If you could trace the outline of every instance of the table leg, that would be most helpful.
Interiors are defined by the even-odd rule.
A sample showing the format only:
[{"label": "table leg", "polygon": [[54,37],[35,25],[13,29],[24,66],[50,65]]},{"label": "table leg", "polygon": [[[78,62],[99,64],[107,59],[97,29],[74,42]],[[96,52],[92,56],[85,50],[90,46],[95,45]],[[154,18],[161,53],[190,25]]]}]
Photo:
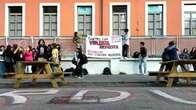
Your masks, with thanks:
[{"label": "table leg", "polygon": [[155,84],[158,85],[159,85],[159,82],[161,77],[159,76],[157,76],[156,79]]},{"label": "table leg", "polygon": [[61,76],[61,80],[64,81],[65,81],[65,78],[63,73]]},{"label": "table leg", "polygon": [[175,78],[168,78],[167,87],[172,87],[172,86],[174,79]]},{"label": "table leg", "polygon": [[51,83],[54,88],[57,88],[58,86],[56,79],[51,79]]},{"label": "table leg", "polygon": [[191,78],[187,78],[187,84],[190,85],[191,85]]},{"label": "table leg", "polygon": [[15,88],[19,88],[20,87],[20,83],[21,79],[16,79],[15,86]]},{"label": "table leg", "polygon": [[65,79],[63,73],[60,77],[61,82],[63,82],[64,84]]},{"label": "table leg", "polygon": [[35,85],[37,80],[38,79],[33,78],[35,79],[32,79],[32,85]]}]

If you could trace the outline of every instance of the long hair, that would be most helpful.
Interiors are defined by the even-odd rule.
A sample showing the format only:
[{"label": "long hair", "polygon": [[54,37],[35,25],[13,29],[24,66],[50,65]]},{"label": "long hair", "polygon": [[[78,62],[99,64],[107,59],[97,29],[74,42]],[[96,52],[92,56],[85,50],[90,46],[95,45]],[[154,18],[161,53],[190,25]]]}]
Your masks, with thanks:
[{"label": "long hair", "polygon": [[38,46],[39,44],[40,46],[42,41],[45,46],[45,41],[42,39],[41,38],[38,42]]}]

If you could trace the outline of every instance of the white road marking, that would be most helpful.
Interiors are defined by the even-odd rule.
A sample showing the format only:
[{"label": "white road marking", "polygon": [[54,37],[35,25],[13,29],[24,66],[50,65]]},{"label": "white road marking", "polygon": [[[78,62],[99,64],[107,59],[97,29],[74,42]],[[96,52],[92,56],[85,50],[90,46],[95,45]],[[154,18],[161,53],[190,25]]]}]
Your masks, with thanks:
[{"label": "white road marking", "polygon": [[155,94],[165,98],[176,102],[181,103],[187,104],[196,105],[196,102],[192,101],[185,100],[181,98],[175,97],[168,94],[159,90],[150,90],[151,92]]},{"label": "white road marking", "polygon": [[[77,102],[92,103],[96,102],[105,103],[114,102],[122,100],[128,98],[130,95],[130,93],[122,91],[105,90],[82,90],[80,91],[76,94],[70,99],[70,102]],[[98,99],[91,100],[83,99],[84,95],[88,92],[107,92],[114,93],[118,93],[121,95],[114,97],[102,99],[99,99],[99,97],[97,97]]]},{"label": "white road marking", "polygon": [[6,93],[0,94],[0,98],[1,96],[6,97],[12,97],[13,99],[12,105],[13,104],[21,104],[26,102],[27,100],[27,98],[26,97],[15,94],[14,94],[10,92]]},{"label": "white road marking", "polygon": [[24,96],[20,96],[23,95],[44,95],[55,94],[59,91],[56,89],[42,89],[40,90],[18,90],[5,93],[1,94],[0,93],[0,98],[1,96],[6,97],[12,97],[13,99],[12,105],[13,104],[22,104],[26,102],[27,100],[28,99]]},{"label": "white road marking", "polygon": [[79,92],[72,97],[71,96],[70,102],[72,102],[81,101],[83,97],[88,91],[89,90],[80,90]]},{"label": "white road marking", "polygon": [[46,95],[55,94],[60,90],[54,89],[40,89],[42,90],[38,89],[40,90],[20,90],[12,91],[12,93],[20,95]]}]

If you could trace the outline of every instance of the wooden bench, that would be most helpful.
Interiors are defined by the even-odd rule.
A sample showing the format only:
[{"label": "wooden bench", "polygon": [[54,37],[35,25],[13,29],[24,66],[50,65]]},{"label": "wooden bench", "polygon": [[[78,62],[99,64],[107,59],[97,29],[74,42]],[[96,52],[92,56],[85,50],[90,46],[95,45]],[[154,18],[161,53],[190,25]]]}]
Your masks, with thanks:
[{"label": "wooden bench", "polygon": [[4,75],[3,73],[3,78],[8,79],[14,79],[16,74],[17,73],[5,73]]},{"label": "wooden bench", "polygon": [[[15,78],[16,82],[15,83],[15,88],[19,88],[20,86],[20,82],[25,79],[29,79],[32,80],[33,85],[34,84],[36,84],[36,81],[40,79],[49,79],[51,83],[54,88],[57,88],[58,86],[57,82],[62,81],[60,82],[64,82],[64,75],[62,70],[61,69],[60,64],[57,64],[45,61],[20,61],[18,62],[17,63],[17,68]],[[31,73],[25,73],[25,67],[29,65],[31,65],[37,69],[35,72]]]},{"label": "wooden bench", "polygon": [[165,71],[151,71],[150,73],[149,71],[149,76],[165,76],[169,74],[169,72]]},{"label": "wooden bench", "polygon": [[[156,80],[155,83],[158,84],[160,80],[161,77],[166,77],[168,79],[167,82],[167,87],[171,87],[175,78],[185,78],[187,80],[187,84],[190,85],[191,83],[191,78],[195,78],[196,76],[196,71],[177,71],[177,67],[179,66],[182,67],[184,65],[196,65],[196,60],[174,60],[176,61],[171,61],[161,62],[161,66],[159,70],[160,71],[153,71],[149,72],[149,76],[156,76]],[[171,67],[171,69],[166,71],[166,69],[165,71],[167,65],[170,65]]]}]

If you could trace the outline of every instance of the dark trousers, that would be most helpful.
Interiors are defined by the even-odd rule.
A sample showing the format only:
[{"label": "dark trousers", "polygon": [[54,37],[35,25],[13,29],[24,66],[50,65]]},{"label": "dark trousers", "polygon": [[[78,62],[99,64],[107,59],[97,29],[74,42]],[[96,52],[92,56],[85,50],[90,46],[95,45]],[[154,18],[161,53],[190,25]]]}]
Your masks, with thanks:
[{"label": "dark trousers", "polygon": [[5,69],[6,73],[14,72],[13,63],[11,62],[5,62],[6,71]]},{"label": "dark trousers", "polygon": [[122,56],[124,57],[128,57],[128,52],[129,46],[126,44],[124,44],[122,48],[123,49],[122,52]]},{"label": "dark trousers", "polygon": [[194,63],[193,66],[194,71],[196,71],[196,65]]},{"label": "dark trousers", "polygon": [[83,76],[82,71],[82,64],[78,64],[80,65],[77,65],[74,71],[74,75],[79,76],[77,77],[82,77]]}]

